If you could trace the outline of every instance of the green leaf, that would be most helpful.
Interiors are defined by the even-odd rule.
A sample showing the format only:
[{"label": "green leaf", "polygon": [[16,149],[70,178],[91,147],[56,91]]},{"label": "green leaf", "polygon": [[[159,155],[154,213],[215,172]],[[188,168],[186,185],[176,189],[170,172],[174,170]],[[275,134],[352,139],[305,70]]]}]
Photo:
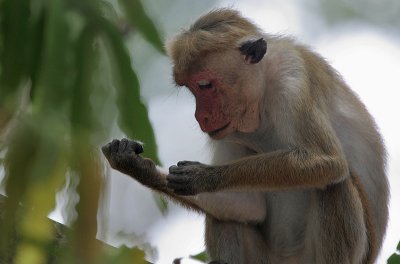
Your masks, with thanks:
[{"label": "green leaf", "polygon": [[398,253],[400,250],[400,242],[399,242],[396,249],[398,252],[391,255],[388,260],[387,263],[390,264],[400,264],[400,255]]},{"label": "green leaf", "polygon": [[73,67],[69,67],[72,44],[70,40],[70,33],[68,25],[66,21],[66,13],[64,3],[60,0],[49,1],[45,26],[44,44],[43,51],[43,62],[40,69],[38,85],[33,95],[34,111],[39,112],[43,111],[46,112],[51,111],[61,113],[61,108],[68,102],[69,88],[73,82],[74,76],[69,70]]},{"label": "green leaf", "polygon": [[132,26],[140,32],[156,49],[162,53],[165,53],[163,45],[163,42],[160,37],[155,26],[152,21],[147,15],[140,0],[119,0],[119,4],[123,7],[124,12]]},{"label": "green leaf", "polygon": [[120,247],[115,253],[113,252],[107,257],[103,263],[126,263],[145,264],[149,264],[149,262],[148,262],[144,259],[145,255],[143,251],[137,248],[129,248],[125,246]]},{"label": "green leaf", "polygon": [[88,144],[88,142],[84,135],[79,135],[79,138],[75,137],[73,143],[74,156],[72,157],[73,171],[78,175],[80,180],[78,186],[79,202],[76,207],[78,218],[72,227],[75,230],[73,243],[75,247],[76,254],[76,258],[83,261],[81,263],[98,263],[94,261],[100,252],[101,248],[95,239],[97,231],[97,209],[100,193],[101,182],[103,173],[100,166],[98,152],[94,151]]},{"label": "green leaf", "polygon": [[9,239],[14,236],[15,229],[19,219],[18,214],[19,204],[24,201],[28,189],[29,189],[31,177],[31,172],[34,166],[35,166],[33,157],[37,154],[39,147],[40,137],[33,125],[30,123],[28,118],[24,118],[24,122],[14,129],[11,140],[8,143],[8,149],[5,160],[5,188],[8,198],[5,203],[3,219],[0,222],[0,231],[2,235],[0,237],[0,255],[5,254],[4,250],[12,246],[13,241]]},{"label": "green leaf", "polygon": [[28,186],[32,168],[35,164],[33,158],[37,153],[40,141],[41,140],[37,130],[30,120],[29,116],[22,119],[21,124],[14,129],[12,137],[8,145],[8,149],[5,160],[6,194],[7,192],[10,201],[17,203],[23,199],[25,191]]},{"label": "green leaf", "polygon": [[209,259],[209,257],[207,253],[205,252],[207,251],[204,251],[200,253],[199,254],[190,256],[191,259],[199,260],[200,261],[207,262]]},{"label": "green leaf", "polygon": [[43,59],[44,47],[45,23],[47,13],[42,9],[40,13],[32,19],[30,27],[30,40],[29,38],[30,47],[28,55],[28,74],[31,79],[31,88],[30,95],[34,94],[36,89],[39,76]]},{"label": "green leaf", "polygon": [[400,255],[396,254],[392,254],[389,258],[387,262],[387,264],[400,264]]},{"label": "green leaf", "polygon": [[75,83],[72,87],[71,106],[71,122],[74,134],[73,136],[78,136],[79,133],[90,133],[93,127],[91,124],[94,122],[95,118],[91,107],[90,98],[93,86],[93,76],[95,65],[95,54],[93,49],[94,39],[94,32],[92,28],[87,25],[81,32],[77,41],[75,59],[75,66],[77,73]]},{"label": "green leaf", "polygon": [[9,94],[14,92],[20,83],[25,72],[26,68],[26,52],[30,45],[26,45],[28,40],[29,22],[30,13],[29,8],[29,0],[19,0],[17,1],[9,0],[0,2],[0,16],[2,43],[2,52],[0,55],[1,62],[0,95],[0,102],[6,99]]},{"label": "green leaf", "polygon": [[29,21],[30,14],[29,9],[29,1],[25,0],[14,1],[12,0],[4,0],[0,2],[0,133],[12,118],[18,107],[18,88],[26,76],[27,52],[31,45],[27,45],[28,41]]},{"label": "green leaf", "polygon": [[119,123],[121,128],[130,138],[140,140],[145,143],[145,155],[154,161],[159,164],[159,160],[157,156],[157,150],[153,130],[149,120],[146,107],[140,100],[139,85],[138,79],[132,68],[129,54],[118,33],[112,25],[103,20],[102,27],[105,36],[106,44],[109,44],[109,49],[113,64],[115,80],[117,91],[117,104],[120,116],[119,117]]},{"label": "green leaf", "polygon": [[103,0],[100,0],[99,3],[99,9],[103,17],[114,24],[118,24],[120,20],[120,18],[118,15],[118,14],[114,8],[113,4],[111,2]]}]

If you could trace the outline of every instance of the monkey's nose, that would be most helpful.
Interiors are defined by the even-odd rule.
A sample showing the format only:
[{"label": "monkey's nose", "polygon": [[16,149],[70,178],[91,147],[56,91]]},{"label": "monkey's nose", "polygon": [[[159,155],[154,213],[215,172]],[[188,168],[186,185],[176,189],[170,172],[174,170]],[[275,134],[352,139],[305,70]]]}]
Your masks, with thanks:
[{"label": "monkey's nose", "polygon": [[210,119],[207,113],[198,111],[196,111],[195,116],[195,117],[199,124],[202,131],[207,132],[208,124],[209,126],[210,121],[209,121]]}]

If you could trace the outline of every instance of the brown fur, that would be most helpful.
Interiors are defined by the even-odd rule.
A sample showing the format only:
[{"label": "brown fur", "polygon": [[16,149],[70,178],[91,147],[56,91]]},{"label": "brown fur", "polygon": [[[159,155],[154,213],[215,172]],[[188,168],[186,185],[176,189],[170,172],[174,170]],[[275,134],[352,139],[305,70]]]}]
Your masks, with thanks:
[{"label": "brown fur", "polygon": [[369,245],[365,263],[372,264],[376,258],[378,254],[378,250],[379,250],[378,246],[382,241],[378,241],[375,228],[377,224],[374,221],[372,214],[372,210],[368,196],[363,187],[360,181],[360,177],[353,172],[352,170],[351,175],[352,181],[358,192],[363,208],[365,223],[368,233],[368,245]]},{"label": "brown fur", "polygon": [[[335,106],[331,97],[346,97],[357,110],[357,114],[365,131],[359,130],[366,138],[366,144],[373,144],[377,152],[379,173],[384,173],[383,169],[385,158],[381,140],[374,123],[362,104],[348,89],[338,74],[319,56],[290,39],[270,36],[266,36],[267,40],[283,47],[292,56],[292,60],[285,60],[285,56],[278,57],[278,53],[271,54],[266,67],[271,74],[266,79],[269,91],[264,91],[273,109],[263,108],[270,118],[274,119],[275,110],[279,119],[283,112],[294,119],[288,120],[290,128],[284,125],[279,125],[284,135],[291,129],[295,130],[297,135],[288,142],[293,150],[279,150],[247,157],[222,165],[218,174],[214,175],[218,190],[231,189],[248,189],[289,190],[293,188],[324,188],[328,185],[339,183],[349,177],[347,156],[349,154],[335,134],[334,128],[331,124],[334,114],[330,112]],[[224,68],[237,64],[237,62],[224,60],[216,54],[223,54],[226,50],[235,49],[244,39],[263,36],[260,30],[236,11],[222,9],[213,11],[202,17],[187,31],[181,34],[169,44],[169,54],[174,63],[174,77],[178,84],[190,86],[187,81],[193,73],[203,68],[215,70],[225,76]],[[364,216],[369,238],[369,262],[375,259],[378,246],[382,241],[382,231],[380,231],[380,239],[377,241],[373,225],[373,213],[369,207],[363,185],[370,184],[365,180],[361,181],[357,180],[355,184],[364,209]],[[378,180],[384,193],[380,197],[384,204],[382,217],[374,216],[380,221],[387,222],[387,186],[386,177]],[[299,85],[295,97],[273,89],[281,87],[285,77],[290,81],[294,80],[293,86]],[[258,79],[261,76],[242,72],[244,80]],[[290,107],[282,109],[273,105],[275,103]],[[244,103],[237,103],[229,99],[234,108]],[[272,120],[284,124],[285,120]],[[233,108],[222,111],[234,112]],[[252,87],[251,83],[246,87]]]}]

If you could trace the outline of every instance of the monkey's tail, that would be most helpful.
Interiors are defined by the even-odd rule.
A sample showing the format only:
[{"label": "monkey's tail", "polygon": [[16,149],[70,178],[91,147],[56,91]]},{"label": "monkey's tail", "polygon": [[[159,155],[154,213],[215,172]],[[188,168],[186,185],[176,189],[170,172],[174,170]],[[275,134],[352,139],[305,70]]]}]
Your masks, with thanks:
[{"label": "monkey's tail", "polygon": [[368,250],[365,261],[366,264],[373,264],[377,256],[378,250],[378,246],[377,248],[378,243],[375,228],[374,221],[372,215],[372,211],[368,197],[365,190],[362,185],[360,180],[360,176],[351,169],[351,177],[352,181],[358,192],[363,208],[364,219],[367,231],[368,241]]}]

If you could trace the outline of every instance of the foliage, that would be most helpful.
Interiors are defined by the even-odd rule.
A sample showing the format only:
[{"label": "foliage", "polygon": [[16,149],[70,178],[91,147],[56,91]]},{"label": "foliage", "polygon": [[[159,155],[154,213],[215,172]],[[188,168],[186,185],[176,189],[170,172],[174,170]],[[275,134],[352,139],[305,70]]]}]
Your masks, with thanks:
[{"label": "foliage", "polygon": [[[145,107],[140,100],[138,79],[131,67],[130,57],[124,44],[120,28],[106,13],[110,10],[110,4],[93,0],[0,0],[0,156],[4,156],[5,180],[6,200],[1,208],[0,235],[0,260],[18,263],[102,263],[108,258],[113,263],[143,263],[143,253],[139,250],[124,249],[110,253],[95,239],[97,207],[104,174],[98,148],[108,140],[113,121],[117,116],[120,127],[127,136],[146,142],[146,156],[158,162],[155,140]],[[68,247],[55,246],[58,234],[53,224],[45,217],[55,207],[55,192],[61,188],[67,174],[79,176],[78,194],[81,198],[77,207],[78,218],[72,227],[72,231],[65,231]],[[139,0],[121,1],[122,7],[133,28],[144,35],[153,46],[162,52],[162,43],[154,25],[144,12]],[[118,110],[114,111],[115,99]]]},{"label": "foliage", "polygon": [[[204,263],[208,263],[209,259],[209,257],[205,250],[204,252],[198,253],[199,254],[189,256],[189,259],[197,260],[199,262]],[[173,264],[180,264],[183,258],[176,258],[175,260],[174,258]]]},{"label": "foliage", "polygon": [[209,258],[208,254],[204,251],[200,253],[189,257],[192,259],[193,259],[204,262],[205,264],[209,259]]},{"label": "foliage", "polygon": [[387,263],[390,264],[400,264],[400,241],[399,244],[397,246],[397,252],[391,255],[388,260]]}]

